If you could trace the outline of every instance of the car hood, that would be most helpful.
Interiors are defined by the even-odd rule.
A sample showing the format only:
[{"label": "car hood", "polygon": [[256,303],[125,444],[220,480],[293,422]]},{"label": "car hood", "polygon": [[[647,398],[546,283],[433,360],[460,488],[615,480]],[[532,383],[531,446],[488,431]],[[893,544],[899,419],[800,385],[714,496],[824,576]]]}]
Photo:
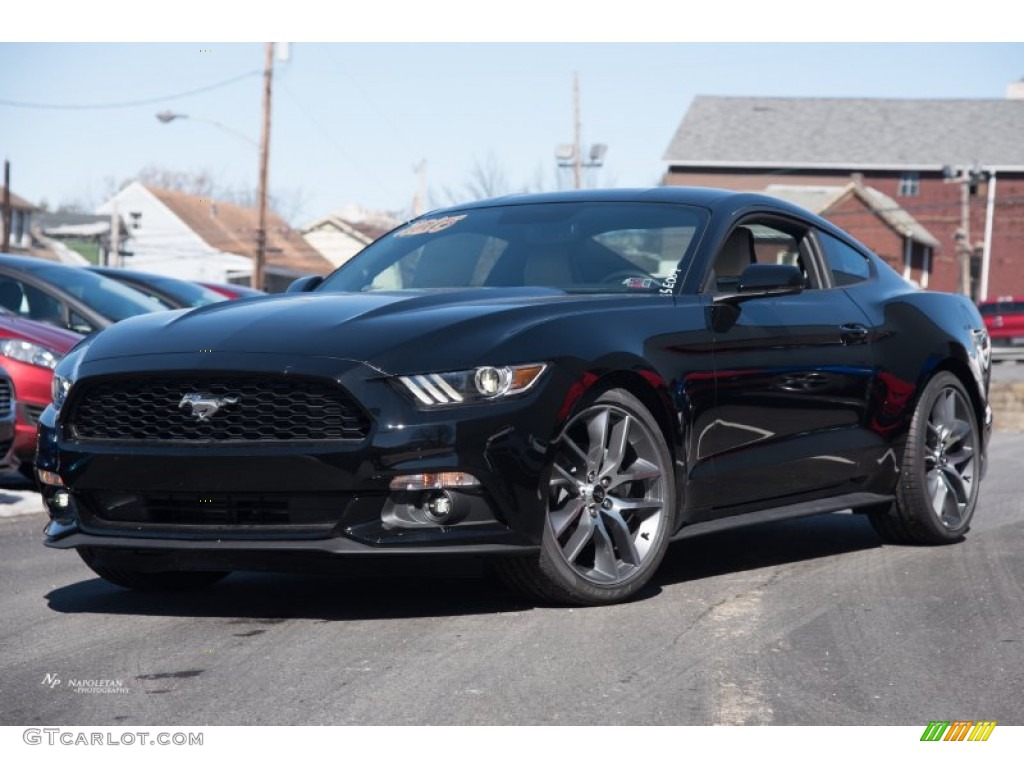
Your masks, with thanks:
[{"label": "car hood", "polygon": [[323,356],[364,362],[391,373],[410,366],[413,370],[426,355],[436,365],[446,358],[466,362],[467,355],[485,354],[524,329],[551,319],[590,309],[595,304],[607,305],[625,301],[635,306],[637,297],[606,295],[570,295],[547,288],[487,289],[417,292],[384,292],[349,294],[287,294],[275,297],[220,303],[188,311],[161,312],[127,319],[96,335],[86,355],[89,360],[126,356],[199,352],[273,354],[296,356]]}]

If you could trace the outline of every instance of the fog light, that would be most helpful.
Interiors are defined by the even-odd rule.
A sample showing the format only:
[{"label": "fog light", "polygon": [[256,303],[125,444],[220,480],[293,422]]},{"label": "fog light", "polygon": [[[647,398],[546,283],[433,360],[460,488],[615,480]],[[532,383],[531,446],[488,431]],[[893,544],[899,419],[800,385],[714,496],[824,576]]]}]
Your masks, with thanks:
[{"label": "fog light", "polygon": [[446,526],[453,525],[464,520],[469,511],[469,507],[463,494],[457,493],[453,494],[446,491],[427,493],[421,503],[420,512],[427,523]]},{"label": "fog light", "polygon": [[472,487],[480,485],[479,480],[470,474],[462,472],[440,472],[395,476],[390,482],[390,489],[396,491],[414,491],[445,488],[450,487]]},{"label": "fog light", "polygon": [[58,490],[53,497],[53,505],[60,509],[67,509],[70,505],[70,494],[65,490]]},{"label": "fog light", "polygon": [[428,498],[425,508],[427,516],[432,520],[438,522],[444,522],[450,517],[455,505],[450,495],[446,492],[440,493],[433,494]]},{"label": "fog light", "polygon": [[61,477],[57,473],[46,470],[37,469],[36,474],[38,479],[41,484],[52,486],[62,486],[64,483]]}]

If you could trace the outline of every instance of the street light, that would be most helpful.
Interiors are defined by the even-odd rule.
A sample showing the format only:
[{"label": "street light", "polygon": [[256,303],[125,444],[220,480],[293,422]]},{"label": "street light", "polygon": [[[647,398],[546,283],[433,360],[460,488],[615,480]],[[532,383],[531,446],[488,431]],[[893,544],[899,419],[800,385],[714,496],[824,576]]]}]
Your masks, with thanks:
[{"label": "street light", "polygon": [[156,114],[155,117],[162,123],[166,124],[179,119],[187,119],[212,125],[245,141],[254,147],[258,147],[258,142],[241,132],[227,126],[217,121],[213,120],[165,110]]},{"label": "street light", "polygon": [[211,124],[244,140],[259,149],[258,192],[258,219],[256,237],[256,249],[253,278],[253,287],[264,291],[264,273],[266,249],[266,226],[269,153],[271,118],[271,104],[274,50],[274,43],[265,43],[263,106],[261,130],[261,139],[259,143],[245,135],[216,121],[191,116],[166,110],[156,114],[156,118],[165,125],[176,119],[190,119]]}]

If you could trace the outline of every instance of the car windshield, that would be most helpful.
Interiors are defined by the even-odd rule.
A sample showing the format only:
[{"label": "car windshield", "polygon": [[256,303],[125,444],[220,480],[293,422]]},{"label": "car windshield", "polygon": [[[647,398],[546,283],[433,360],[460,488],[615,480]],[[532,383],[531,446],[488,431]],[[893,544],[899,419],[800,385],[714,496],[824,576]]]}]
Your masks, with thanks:
[{"label": "car windshield", "polygon": [[341,292],[448,289],[478,287],[550,287],[573,293],[656,293],[673,285],[678,268],[689,256],[708,217],[703,209],[675,204],[580,202],[506,205],[423,216],[375,242],[327,278],[316,290]]},{"label": "car windshield", "polygon": [[95,273],[83,268],[57,267],[43,267],[32,270],[38,276],[77,298],[98,313],[113,321],[119,321],[129,317],[166,309],[162,304],[117,281]]}]

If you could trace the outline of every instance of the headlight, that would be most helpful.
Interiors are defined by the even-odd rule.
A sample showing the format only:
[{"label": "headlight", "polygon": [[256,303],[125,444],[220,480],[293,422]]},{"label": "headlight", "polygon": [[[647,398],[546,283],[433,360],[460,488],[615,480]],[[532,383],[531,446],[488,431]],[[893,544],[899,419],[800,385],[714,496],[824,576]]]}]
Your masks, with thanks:
[{"label": "headlight", "polygon": [[468,370],[443,373],[434,373],[399,377],[398,380],[406,391],[415,397],[418,402],[426,406],[438,406],[491,401],[525,392],[538,380],[547,366],[541,363],[513,366],[483,366]]},{"label": "headlight", "polygon": [[70,378],[62,376],[58,374],[54,374],[51,385],[51,392],[52,402],[55,410],[59,411],[63,404],[71,387],[72,381]]},{"label": "headlight", "polygon": [[57,412],[61,409],[72,386],[78,378],[78,369],[89,346],[97,336],[92,336],[84,339],[64,355],[54,371],[51,387],[52,404]]},{"label": "headlight", "polygon": [[54,370],[61,358],[60,354],[39,345],[26,341],[15,339],[5,339],[0,344],[0,354],[18,361]]}]

